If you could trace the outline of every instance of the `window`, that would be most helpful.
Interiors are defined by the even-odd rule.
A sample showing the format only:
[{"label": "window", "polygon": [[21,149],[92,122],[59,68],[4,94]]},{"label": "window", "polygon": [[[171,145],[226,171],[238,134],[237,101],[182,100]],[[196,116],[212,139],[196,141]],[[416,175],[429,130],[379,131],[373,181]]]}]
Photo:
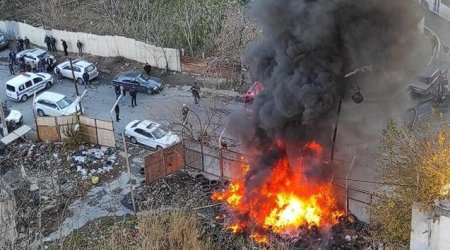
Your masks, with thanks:
[{"label": "window", "polygon": [[15,88],[14,87],[10,85],[6,85],[6,89],[9,91],[15,92]]},{"label": "window", "polygon": [[21,91],[25,89],[25,84],[24,86],[23,84],[19,86],[19,91]]},{"label": "window", "polygon": [[37,77],[33,79],[34,83],[34,84],[38,84],[38,83],[42,82],[43,79],[41,77]]},{"label": "window", "polygon": [[31,81],[27,81],[25,84],[26,88],[30,88],[32,86],[32,82]]},{"label": "window", "polygon": [[46,58],[48,57],[48,53],[46,52],[43,53],[37,56],[39,59]]},{"label": "window", "polygon": [[131,128],[135,128],[140,122],[141,124],[141,121],[138,121],[132,125]]},{"label": "window", "polygon": [[68,64],[68,66],[66,66],[62,69],[65,70],[71,70],[71,68]]},{"label": "window", "polygon": [[136,129],[135,128],[135,132],[143,136],[147,137],[152,138],[151,134],[147,132],[142,129],[138,129],[140,128]]},{"label": "window", "polygon": [[81,72],[81,69],[77,67],[73,67],[74,71],[77,72]]}]

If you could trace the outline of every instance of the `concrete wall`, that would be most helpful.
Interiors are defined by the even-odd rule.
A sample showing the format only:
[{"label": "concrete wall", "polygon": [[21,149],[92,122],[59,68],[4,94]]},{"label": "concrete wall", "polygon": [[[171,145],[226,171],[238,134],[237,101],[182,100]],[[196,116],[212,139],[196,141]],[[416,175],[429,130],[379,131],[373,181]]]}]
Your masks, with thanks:
[{"label": "concrete wall", "polygon": [[410,250],[446,250],[450,249],[450,220],[449,216],[436,214],[435,212],[431,213],[427,213],[419,210],[417,205],[414,205],[412,212],[412,220],[411,233]]},{"label": "concrete wall", "polygon": [[164,69],[167,63],[169,70],[181,72],[180,54],[178,49],[166,48],[158,47],[128,38],[119,36],[103,36],[78,32],[73,32],[57,30],[46,30],[41,28],[37,28],[27,24],[13,21],[0,21],[0,30],[15,38],[27,36],[33,44],[44,47],[46,47],[44,41],[45,35],[51,35],[57,39],[56,45],[58,50],[63,50],[60,39],[66,40],[69,52],[78,52],[76,45],[78,39],[83,43],[83,51],[89,54],[106,57],[113,57],[120,56],[143,63],[148,62],[151,66]]}]

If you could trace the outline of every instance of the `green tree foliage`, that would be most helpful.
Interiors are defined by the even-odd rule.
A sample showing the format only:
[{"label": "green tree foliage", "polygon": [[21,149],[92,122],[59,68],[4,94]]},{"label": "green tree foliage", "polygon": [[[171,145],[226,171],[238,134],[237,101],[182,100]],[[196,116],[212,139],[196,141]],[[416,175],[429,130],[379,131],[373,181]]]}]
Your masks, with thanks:
[{"label": "green tree foliage", "polygon": [[418,130],[411,130],[392,121],[388,120],[386,129],[384,131],[381,150],[379,157],[379,167],[382,180],[386,184],[379,192],[379,197],[371,209],[373,221],[378,227],[378,237],[384,242],[403,246],[409,242],[410,234],[412,204],[416,202],[421,205],[422,210],[431,211],[436,200],[450,198],[450,194],[446,188],[450,182],[450,127],[442,116],[431,124],[423,124]]}]

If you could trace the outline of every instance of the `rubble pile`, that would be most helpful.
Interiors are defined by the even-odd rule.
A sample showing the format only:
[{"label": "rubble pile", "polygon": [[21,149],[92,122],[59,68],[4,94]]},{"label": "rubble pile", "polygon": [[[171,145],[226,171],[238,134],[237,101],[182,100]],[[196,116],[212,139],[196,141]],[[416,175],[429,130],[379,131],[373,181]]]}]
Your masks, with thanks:
[{"label": "rubble pile", "polygon": [[[150,185],[142,185],[135,190],[135,196],[139,209],[143,210],[152,208],[153,209],[193,209],[201,207],[214,205],[210,199],[214,187],[218,186],[219,181],[206,179],[203,175],[199,174],[195,176],[191,175],[186,171],[180,171],[165,178],[156,181]],[[209,213],[212,220],[212,218],[214,213]],[[206,210],[202,210],[203,213]]]},{"label": "rubble pile", "polygon": [[106,174],[112,171],[118,164],[116,161],[116,154],[112,148],[102,147],[96,147],[80,146],[78,150],[70,155],[67,160],[72,163],[69,165],[73,168],[76,167],[76,172],[80,174],[82,181],[89,177],[99,175]]},{"label": "rubble pile", "polygon": [[[9,146],[7,154],[0,156],[1,173],[3,178],[13,189],[17,205],[17,220],[18,242],[25,245],[36,240],[39,224],[41,224],[42,234],[45,236],[55,231],[68,215],[68,206],[76,199],[84,196],[92,187],[91,181],[85,179],[94,174],[101,177],[102,181],[114,179],[116,175],[122,171],[123,159],[118,157],[114,149],[101,147],[88,144],[82,145],[76,150],[67,150],[62,143],[48,143],[38,142],[36,143],[17,143]],[[39,211],[42,215],[39,221]]]}]

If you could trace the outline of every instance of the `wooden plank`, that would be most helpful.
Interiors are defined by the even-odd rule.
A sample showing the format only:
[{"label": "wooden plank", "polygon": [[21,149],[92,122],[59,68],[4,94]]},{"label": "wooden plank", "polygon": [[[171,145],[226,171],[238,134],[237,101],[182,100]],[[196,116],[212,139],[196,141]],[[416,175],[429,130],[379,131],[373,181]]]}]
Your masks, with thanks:
[{"label": "wooden plank", "polygon": [[62,116],[56,117],[56,123],[59,125],[65,125],[77,123],[77,121],[76,116],[72,115],[68,115],[70,116]]},{"label": "wooden plank", "polygon": [[54,142],[56,141],[60,141],[60,138],[57,126],[39,126],[39,138],[43,141],[50,141]]},{"label": "wooden plank", "polygon": [[22,126],[13,131],[12,130],[9,134],[2,138],[0,140],[3,144],[7,145],[19,138],[23,136],[30,131],[31,131],[31,129],[30,127],[26,125],[22,125]]},{"label": "wooden plank", "polygon": [[97,132],[98,136],[97,141],[98,139],[98,144],[101,145],[111,147],[115,147],[115,138],[114,133],[112,130],[108,130],[97,128]]},{"label": "wooden plank", "polygon": [[90,118],[85,116],[80,116],[79,119],[80,117],[80,122],[81,124],[93,127],[95,127],[95,119]]},{"label": "wooden plank", "polygon": [[111,130],[112,132],[113,128],[113,123],[110,121],[98,120],[97,118],[96,122],[97,128],[103,129],[106,130]]},{"label": "wooden plank", "polygon": [[37,126],[53,126],[57,125],[55,117],[36,117],[36,122]]}]

